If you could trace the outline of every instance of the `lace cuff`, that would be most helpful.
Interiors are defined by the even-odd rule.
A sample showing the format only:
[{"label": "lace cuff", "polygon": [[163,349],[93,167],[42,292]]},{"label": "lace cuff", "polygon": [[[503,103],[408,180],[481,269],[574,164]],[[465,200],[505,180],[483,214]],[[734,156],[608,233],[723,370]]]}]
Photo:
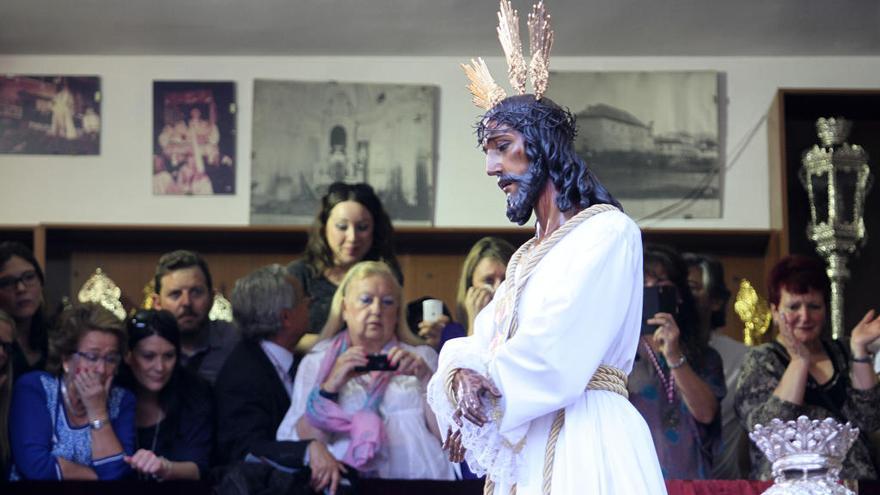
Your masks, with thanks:
[{"label": "lace cuff", "polygon": [[452,398],[448,396],[446,388],[447,376],[454,370],[464,368],[473,370],[488,377],[488,366],[481,355],[467,352],[463,349],[456,349],[456,353],[434,375],[428,385],[427,399],[436,416],[441,433],[445,437],[449,429],[461,431],[461,443],[466,448],[465,459],[471,471],[478,476],[488,475],[488,478],[497,483],[514,483],[517,476],[517,468],[521,463],[521,451],[524,445],[527,426],[518,429],[509,436],[518,438],[517,442],[513,443],[500,433],[499,428],[503,414],[503,405],[501,400],[482,399],[483,405],[489,416],[489,420],[484,426],[479,427],[464,419],[462,427],[457,426],[451,418],[456,408]]}]

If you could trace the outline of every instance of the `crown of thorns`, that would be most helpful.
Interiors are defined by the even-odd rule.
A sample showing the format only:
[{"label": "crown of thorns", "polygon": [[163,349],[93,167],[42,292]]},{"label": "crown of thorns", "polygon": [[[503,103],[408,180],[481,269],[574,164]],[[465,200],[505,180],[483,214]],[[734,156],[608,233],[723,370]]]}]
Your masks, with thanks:
[{"label": "crown of thorns", "polygon": [[558,106],[549,99],[545,99],[541,101],[532,101],[519,103],[508,102],[486,113],[476,124],[476,132],[479,143],[483,143],[489,131],[501,125],[507,125],[519,131],[531,127],[539,127],[549,130],[558,130],[564,139],[568,141],[573,141],[577,133],[576,118],[568,109]]}]

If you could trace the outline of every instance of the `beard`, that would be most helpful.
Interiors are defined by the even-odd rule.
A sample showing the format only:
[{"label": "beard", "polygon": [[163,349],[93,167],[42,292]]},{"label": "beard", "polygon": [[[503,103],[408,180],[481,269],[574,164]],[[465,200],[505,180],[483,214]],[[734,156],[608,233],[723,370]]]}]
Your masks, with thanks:
[{"label": "beard", "polygon": [[498,181],[508,181],[517,184],[516,192],[510,194],[507,198],[507,207],[506,214],[509,220],[519,225],[525,224],[531,216],[536,201],[543,187],[546,177],[537,167],[530,166],[527,172],[521,175],[509,174],[502,175]]}]

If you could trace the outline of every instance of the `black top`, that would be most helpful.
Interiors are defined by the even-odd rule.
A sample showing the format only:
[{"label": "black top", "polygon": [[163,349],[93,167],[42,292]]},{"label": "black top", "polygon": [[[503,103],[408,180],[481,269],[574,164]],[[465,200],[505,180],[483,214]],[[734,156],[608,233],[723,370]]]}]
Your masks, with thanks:
[{"label": "black top", "polygon": [[322,274],[315,276],[311,267],[302,260],[291,262],[287,267],[289,274],[300,282],[307,296],[311,299],[309,310],[309,333],[320,333],[328,318],[332,299],[337,287]]},{"label": "black top", "polygon": [[46,366],[47,354],[47,349],[41,349],[41,357],[32,365],[29,364],[23,350],[22,350],[17,341],[13,341],[11,356],[13,368],[13,381],[16,381],[20,377],[25,374],[32,371],[44,371]]},{"label": "black top", "polygon": [[155,454],[177,462],[194,462],[198,466],[201,479],[206,479],[208,472],[214,438],[215,415],[212,391],[207,381],[184,369],[180,369],[178,377],[176,405],[160,423],[149,426],[137,428],[136,445],[138,449],[152,450]]}]

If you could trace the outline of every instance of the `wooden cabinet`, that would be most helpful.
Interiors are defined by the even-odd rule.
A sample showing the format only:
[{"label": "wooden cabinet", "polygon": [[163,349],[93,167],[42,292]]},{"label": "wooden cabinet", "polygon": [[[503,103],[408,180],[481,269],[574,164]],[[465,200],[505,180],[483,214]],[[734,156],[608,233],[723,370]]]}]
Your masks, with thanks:
[{"label": "wooden cabinet", "polygon": [[[0,240],[19,240],[33,247],[37,256],[44,264],[47,275],[46,295],[51,306],[57,305],[64,296],[74,296],[87,278],[99,266],[122,288],[124,304],[130,307],[138,305],[143,298],[142,289],[152,277],[159,255],[175,249],[190,249],[200,252],[210,264],[215,287],[228,297],[236,279],[258,267],[270,263],[287,263],[299,257],[306,243],[307,229],[303,227],[231,227],[44,224],[34,227],[0,227]],[[534,231],[526,228],[491,229],[402,227],[395,230],[395,246],[405,278],[404,296],[407,301],[428,295],[444,300],[452,310],[455,303],[455,293],[462,263],[472,244],[485,235],[500,236],[517,246],[528,240]],[[725,264],[728,287],[735,291],[740,279],[747,278],[760,286],[768,263],[776,259],[777,236],[770,231],[750,230],[678,230],[652,229],[643,231],[644,241],[672,245],[681,250],[713,254]],[[728,322],[731,335],[740,339],[742,330],[730,304]]]}]

